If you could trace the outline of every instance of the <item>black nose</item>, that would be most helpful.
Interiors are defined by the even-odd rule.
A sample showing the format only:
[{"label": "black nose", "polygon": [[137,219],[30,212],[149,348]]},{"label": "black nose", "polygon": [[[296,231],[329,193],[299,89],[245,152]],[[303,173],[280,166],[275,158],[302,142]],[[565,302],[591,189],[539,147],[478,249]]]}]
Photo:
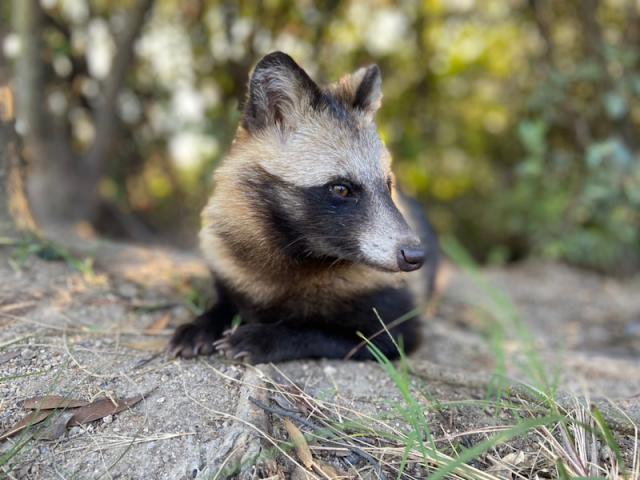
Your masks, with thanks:
[{"label": "black nose", "polygon": [[401,247],[398,253],[397,259],[399,268],[403,271],[407,272],[419,269],[423,265],[425,258],[425,250],[421,247],[408,246],[404,247]]}]

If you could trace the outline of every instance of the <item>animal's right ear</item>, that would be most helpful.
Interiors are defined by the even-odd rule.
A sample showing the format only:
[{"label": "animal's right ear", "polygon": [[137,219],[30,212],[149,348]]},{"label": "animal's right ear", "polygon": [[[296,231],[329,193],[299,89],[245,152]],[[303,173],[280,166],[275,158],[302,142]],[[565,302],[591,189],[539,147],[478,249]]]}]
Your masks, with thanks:
[{"label": "animal's right ear", "polygon": [[322,94],[320,89],[301,67],[287,54],[280,52],[273,52],[262,58],[255,67],[251,75],[246,102],[243,112],[242,126],[251,134],[270,126],[277,126],[281,128],[293,126],[300,111],[306,106],[315,106],[320,101]]}]

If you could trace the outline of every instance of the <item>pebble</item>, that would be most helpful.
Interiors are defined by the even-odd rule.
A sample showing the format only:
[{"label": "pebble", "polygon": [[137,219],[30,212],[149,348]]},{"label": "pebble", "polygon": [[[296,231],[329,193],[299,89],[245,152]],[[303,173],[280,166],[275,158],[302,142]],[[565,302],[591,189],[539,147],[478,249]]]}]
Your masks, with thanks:
[{"label": "pebble", "polygon": [[326,366],[325,366],[323,370],[325,374],[325,375],[329,376],[334,374],[338,371],[337,370],[335,367],[328,365]]},{"label": "pebble", "polygon": [[27,359],[32,359],[36,354],[33,350],[26,348],[22,350],[20,354],[22,358]]},{"label": "pebble", "polygon": [[625,326],[625,332],[627,335],[634,336],[640,336],[640,319],[637,320],[630,323]]},{"label": "pebble", "polygon": [[134,285],[130,284],[121,284],[118,288],[118,293],[122,296],[128,298],[132,298],[136,295],[137,291],[136,287]]},{"label": "pebble", "polygon": [[161,397],[157,399],[157,403],[161,404],[165,402],[166,398],[165,400],[165,397]]},{"label": "pebble", "polygon": [[102,418],[104,424],[109,424],[113,422],[113,415],[108,415]]}]

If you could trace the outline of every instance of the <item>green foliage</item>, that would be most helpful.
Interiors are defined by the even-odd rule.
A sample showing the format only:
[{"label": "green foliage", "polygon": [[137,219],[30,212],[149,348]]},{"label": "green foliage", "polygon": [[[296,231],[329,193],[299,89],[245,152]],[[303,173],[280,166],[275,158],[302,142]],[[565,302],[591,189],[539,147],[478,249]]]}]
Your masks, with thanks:
[{"label": "green foliage", "polygon": [[206,311],[207,303],[207,295],[202,291],[196,288],[189,287],[186,292],[184,296],[184,303],[186,307],[190,310],[192,314],[196,315],[200,315]]},{"label": "green foliage", "polygon": [[89,276],[94,274],[93,267],[93,259],[89,257],[81,259],[72,254],[68,249],[51,241],[38,238],[33,238],[22,241],[15,242],[10,261],[14,269],[21,269],[30,257],[35,256],[46,261],[61,261],[65,262],[73,269],[83,274]]},{"label": "green foliage", "polygon": [[[561,405],[558,399],[557,385],[546,372],[553,369],[540,355],[534,336],[522,319],[516,307],[504,292],[492,285],[480,272],[477,265],[462,245],[450,237],[443,240],[443,250],[483,293],[481,305],[469,305],[486,311],[492,335],[490,340],[497,367],[493,376],[495,381],[488,384],[486,401],[466,400],[461,405],[490,405],[498,411],[508,411],[513,417],[512,424],[470,447],[457,449],[453,457],[446,456],[436,448],[425,411],[444,408],[456,402],[430,402],[426,405],[420,401],[415,384],[415,378],[411,376],[409,362],[400,345],[396,344],[400,357],[399,362],[391,362],[370,340],[365,339],[368,350],[392,380],[403,400],[394,407],[409,427],[405,434],[394,439],[406,449],[403,458],[408,458],[410,452],[419,452],[425,465],[434,467],[428,478],[433,480],[447,478],[456,474],[461,478],[467,478],[465,469],[473,460],[480,460],[484,454],[499,446],[516,438],[544,437],[544,432],[552,438],[551,430],[563,440],[553,440],[552,457],[556,464],[558,478],[586,478],[570,473],[566,462],[578,457],[573,447],[578,441],[579,432],[592,434],[594,443],[596,438],[610,449],[621,472],[627,471],[618,441],[602,413],[595,404],[588,405],[588,416],[583,420],[576,412]],[[513,381],[506,376],[501,358],[507,355],[507,343],[515,344],[519,347],[508,355],[508,361],[517,367],[519,381]],[[537,147],[545,126],[531,124],[520,130],[527,140],[536,140]],[[598,460],[580,455],[585,468],[592,468],[587,462]],[[399,479],[404,471],[404,461],[400,467]],[[581,405],[582,401],[575,398],[575,406]],[[522,399],[535,399],[535,405]]]},{"label": "green foliage", "polygon": [[[533,255],[560,259],[608,271],[640,267],[639,175],[640,71],[639,57],[640,7],[633,0],[505,2],[497,0],[470,1],[336,2],[230,2],[210,1],[158,2],[136,49],[137,61],[120,96],[120,138],[100,191],[106,203],[137,217],[142,225],[175,241],[195,238],[199,212],[211,188],[210,175],[233,139],[249,70],[261,55],[276,49],[288,51],[316,78],[329,81],[372,61],[382,66],[385,98],[377,120],[383,137],[394,155],[399,179],[404,188],[429,205],[438,231],[457,235],[477,259],[504,263]],[[70,2],[47,2],[44,57],[51,60],[48,75],[49,104],[55,106],[56,122],[69,127],[80,152],[90,144],[96,94],[105,84],[94,63],[101,32],[113,42],[132,2],[93,2],[91,9],[73,9]]]},{"label": "green foliage", "polygon": [[[640,97],[630,87],[640,66],[638,54],[631,54],[629,45],[617,50],[603,41],[600,47],[608,52],[598,65],[591,56],[580,58],[577,64],[566,70],[553,67],[548,78],[534,89],[527,106],[530,118],[518,123],[518,136],[523,149],[522,159],[516,166],[513,186],[499,202],[501,214],[506,216],[511,235],[525,238],[531,253],[555,259],[564,259],[574,263],[602,270],[631,271],[640,265],[640,157],[635,132],[637,128],[637,112],[632,112],[631,107]],[[610,62],[625,63],[628,69],[617,76],[609,74]]]}]

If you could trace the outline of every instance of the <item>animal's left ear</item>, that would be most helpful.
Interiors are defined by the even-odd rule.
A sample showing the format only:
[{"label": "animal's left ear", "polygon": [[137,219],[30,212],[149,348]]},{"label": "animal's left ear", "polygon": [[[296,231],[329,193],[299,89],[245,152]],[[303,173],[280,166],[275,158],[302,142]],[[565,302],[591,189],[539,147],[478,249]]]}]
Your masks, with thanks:
[{"label": "animal's left ear", "polygon": [[334,94],[346,104],[359,111],[363,112],[366,118],[371,121],[374,117],[381,104],[382,94],[382,82],[380,69],[376,64],[361,68],[351,74],[343,76],[333,87]]},{"label": "animal's left ear", "polygon": [[265,128],[274,126],[287,127],[294,126],[308,106],[314,107],[320,102],[322,95],[321,90],[302,68],[287,54],[280,52],[273,52],[262,58],[255,67],[250,78],[247,99],[244,108],[242,123],[245,129],[251,133],[257,132]]}]

